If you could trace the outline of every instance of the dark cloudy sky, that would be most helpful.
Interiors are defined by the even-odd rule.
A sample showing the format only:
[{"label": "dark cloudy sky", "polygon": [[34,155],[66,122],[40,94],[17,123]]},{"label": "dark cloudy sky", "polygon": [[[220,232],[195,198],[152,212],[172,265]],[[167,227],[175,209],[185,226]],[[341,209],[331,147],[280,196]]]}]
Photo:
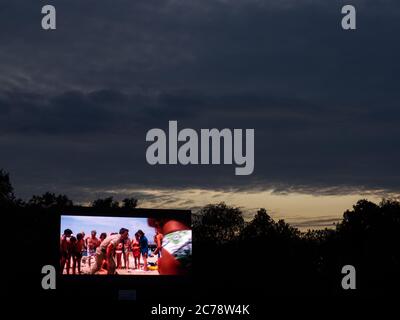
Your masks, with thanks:
[{"label": "dark cloudy sky", "polygon": [[[324,1],[320,0],[154,0],[150,1],[112,0],[46,1],[0,0],[0,166],[10,172],[18,195],[25,198],[48,190],[68,194],[75,200],[84,202],[101,195],[136,195],[145,202],[163,206],[194,207],[215,200],[222,200],[249,208],[264,206],[283,216],[289,211],[296,217],[336,217],[361,194],[376,199],[383,195],[399,196],[400,190],[400,80],[400,2],[393,0]],[[150,166],[145,162],[146,132],[156,126],[167,130],[168,120],[178,120],[179,128],[255,128],[255,170],[252,176],[235,176],[233,166]],[[340,25],[342,5],[353,3],[357,9],[357,31],[343,31]],[[41,30],[41,6],[52,3],[57,9],[57,31]],[[331,207],[324,212],[320,199],[330,199]],[[258,198],[248,204],[249,194]],[[308,206],[301,204],[309,196]],[[348,195],[356,195],[346,202]]]}]

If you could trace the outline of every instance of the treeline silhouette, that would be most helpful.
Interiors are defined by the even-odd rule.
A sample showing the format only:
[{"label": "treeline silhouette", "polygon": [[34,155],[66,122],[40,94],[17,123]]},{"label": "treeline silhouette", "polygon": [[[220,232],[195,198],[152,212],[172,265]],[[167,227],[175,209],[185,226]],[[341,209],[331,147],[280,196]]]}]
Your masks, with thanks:
[{"label": "treeline silhouette", "polygon": [[[193,249],[194,282],[193,291],[207,296],[210,292],[228,292],[232,295],[239,290],[257,295],[261,288],[263,295],[386,295],[398,290],[400,275],[400,201],[393,199],[384,199],[378,204],[365,200],[359,200],[352,209],[344,212],[342,221],[330,229],[301,231],[282,220],[274,221],[265,209],[260,209],[251,221],[245,221],[241,209],[223,203],[207,205],[193,215],[192,220],[194,242]],[[33,266],[28,272],[39,272],[42,265],[56,263],[58,258],[51,243],[59,241],[58,234],[54,233],[55,213],[65,210],[73,206],[73,202],[66,196],[47,193],[41,196],[34,196],[26,202],[16,198],[9,176],[4,170],[0,170],[0,210],[16,217],[17,225],[25,235],[34,233],[37,237],[25,236],[18,240],[20,245],[32,249],[38,236],[44,244],[39,251],[29,250],[23,255]],[[138,200],[133,198],[124,199],[121,204],[111,197],[92,201],[91,206],[104,209],[122,207],[134,209],[138,204]],[[357,272],[356,276],[357,290],[342,290],[341,280],[344,276],[341,272],[343,265],[353,265]],[[24,281],[30,281],[27,275]]]}]

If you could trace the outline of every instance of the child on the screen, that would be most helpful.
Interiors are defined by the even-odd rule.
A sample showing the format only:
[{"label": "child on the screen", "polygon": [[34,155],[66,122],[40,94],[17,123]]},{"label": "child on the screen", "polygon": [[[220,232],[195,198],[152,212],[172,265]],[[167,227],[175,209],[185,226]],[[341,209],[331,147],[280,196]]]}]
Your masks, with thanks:
[{"label": "child on the screen", "polygon": [[116,252],[115,250],[116,255],[117,265],[117,269],[121,269],[122,265],[121,260],[123,247],[123,243],[121,242],[119,242],[116,248]]},{"label": "child on the screen", "polygon": [[131,245],[133,257],[134,259],[135,269],[140,269],[140,242],[139,244],[140,237],[138,233],[136,231],[135,236],[136,237],[132,240]]},{"label": "child on the screen", "polygon": [[154,255],[158,255],[158,258],[162,257],[161,256],[162,246],[162,242],[163,236],[160,232],[156,230],[155,236],[154,237],[154,241],[156,245],[156,249],[154,251]]},{"label": "child on the screen", "polygon": [[131,242],[129,238],[128,238],[124,240],[123,246],[123,253],[124,267],[125,269],[129,269],[129,258],[130,252]]},{"label": "child on the screen", "polygon": [[189,226],[185,222],[176,220],[156,219],[149,218],[147,223],[163,235],[162,254],[158,261],[158,270],[161,275],[181,275],[188,274],[191,268],[192,252],[192,232]]},{"label": "child on the screen", "polygon": [[66,270],[68,275],[70,273],[71,261],[71,257],[73,261],[73,269],[72,271],[74,275],[75,273],[75,253],[77,240],[75,236],[73,235],[71,235],[71,236],[67,242],[68,254],[67,259],[67,263]]},{"label": "child on the screen", "polygon": [[[66,262],[69,260],[70,253],[69,250],[69,246],[68,244],[70,240],[70,238],[73,232],[69,229],[65,229],[63,234],[60,239],[60,273],[63,274]],[[67,273],[69,273],[69,264],[67,264]]]},{"label": "child on the screen", "polygon": [[73,248],[72,254],[73,264],[73,274],[75,274],[75,271],[77,267],[78,273],[79,274],[81,274],[81,266],[82,252],[84,248],[84,242],[83,235],[82,233],[78,233],[76,238],[76,242]]},{"label": "child on the screen", "polygon": [[100,243],[104,241],[106,239],[107,235],[107,234],[103,232],[103,234],[102,232],[99,238],[100,240]]},{"label": "child on the screen", "polygon": [[89,268],[91,267],[91,261],[93,256],[95,256],[95,253],[97,248],[100,244],[100,240],[96,237],[97,233],[96,229],[91,231],[91,236],[86,239],[87,251],[88,256]]},{"label": "child on the screen", "polygon": [[142,230],[138,230],[137,234],[138,233],[140,237],[139,243],[140,245],[140,251],[143,258],[144,267],[143,268],[144,271],[148,271],[147,261],[149,248],[148,245],[148,240],[143,231]]},{"label": "child on the screen", "polygon": [[82,252],[83,251],[87,249],[86,243],[86,239],[85,235],[86,235],[84,231],[79,232],[82,234],[83,244],[83,248]]}]

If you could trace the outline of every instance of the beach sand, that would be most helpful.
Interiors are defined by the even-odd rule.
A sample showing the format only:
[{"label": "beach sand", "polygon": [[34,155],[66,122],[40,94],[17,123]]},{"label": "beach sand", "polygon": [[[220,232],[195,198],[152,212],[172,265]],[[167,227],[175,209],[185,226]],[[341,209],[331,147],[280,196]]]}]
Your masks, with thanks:
[{"label": "beach sand", "polygon": [[[141,264],[140,269],[134,269],[134,261],[131,253],[129,256],[129,269],[117,269],[116,271],[118,275],[159,275],[158,270],[151,270],[145,271],[141,268],[143,268],[143,259],[141,256],[140,260]],[[89,257],[83,256],[81,263],[81,275],[90,274]],[[148,259],[148,263],[156,263],[158,259],[157,256],[150,257],[149,255]],[[106,275],[108,271],[102,269],[96,274],[102,275]],[[91,266],[93,266],[95,258],[91,256]],[[72,258],[71,260],[71,264],[70,275],[72,272]],[[124,266],[124,261],[122,257],[122,266]],[[66,270],[65,268],[63,274],[66,274]]]}]

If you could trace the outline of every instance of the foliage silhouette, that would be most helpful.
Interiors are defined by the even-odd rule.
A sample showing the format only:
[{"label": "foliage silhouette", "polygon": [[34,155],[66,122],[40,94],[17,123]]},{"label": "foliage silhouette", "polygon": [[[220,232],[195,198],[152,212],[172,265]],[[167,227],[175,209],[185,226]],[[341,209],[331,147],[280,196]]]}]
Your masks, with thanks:
[{"label": "foliage silhouette", "polygon": [[122,201],[123,205],[122,206],[123,208],[132,209],[136,208],[138,204],[138,200],[134,198],[126,198]]},{"label": "foliage silhouette", "polygon": [[199,211],[193,225],[193,230],[196,237],[196,241],[205,242],[212,242],[218,244],[223,244],[239,237],[245,223],[241,212],[239,208],[230,207],[223,203],[213,205],[211,204],[206,206]]},{"label": "foliage silhouette", "polygon": [[66,208],[71,207],[73,206],[73,202],[65,195],[57,195],[53,193],[47,192],[41,196],[34,196],[29,200],[27,205],[33,207],[40,207],[45,209],[56,208]]},{"label": "foliage silhouette", "polygon": [[0,169],[0,204],[2,207],[9,206],[13,204],[15,200],[14,191],[10,181],[9,173],[8,173],[2,169]]},{"label": "foliage silhouette", "polygon": [[106,209],[119,208],[119,202],[114,200],[113,197],[109,197],[102,199],[98,199],[92,202],[91,206],[95,208],[102,209]]}]

